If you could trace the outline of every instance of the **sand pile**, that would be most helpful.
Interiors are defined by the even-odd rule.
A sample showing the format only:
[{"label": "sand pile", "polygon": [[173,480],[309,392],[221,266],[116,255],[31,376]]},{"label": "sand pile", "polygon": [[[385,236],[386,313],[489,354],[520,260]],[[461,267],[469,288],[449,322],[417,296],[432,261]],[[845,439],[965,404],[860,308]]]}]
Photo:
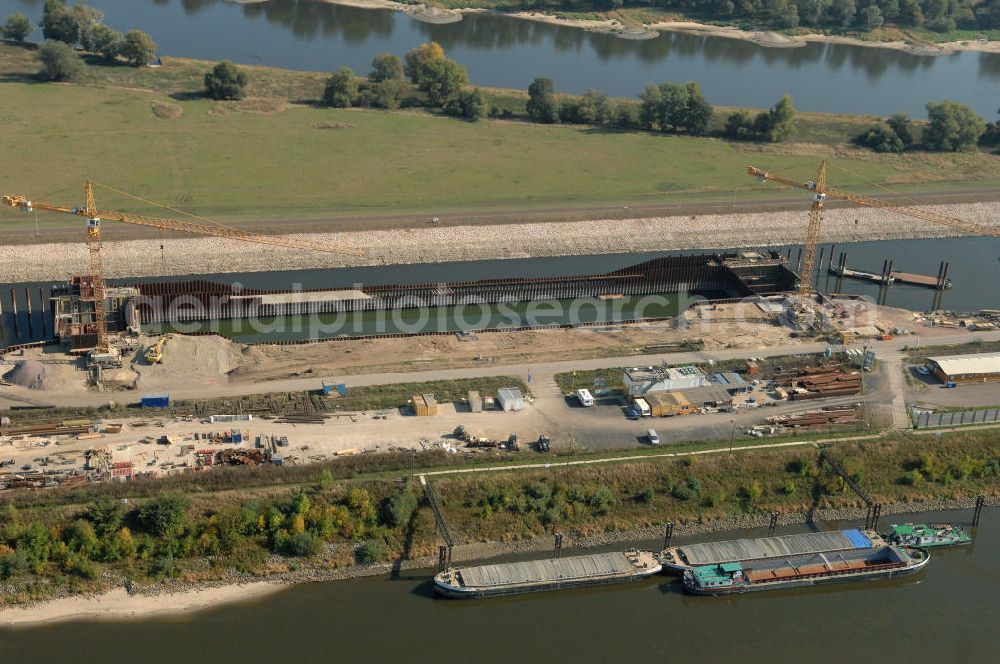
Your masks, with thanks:
[{"label": "sand pile", "polygon": [[[155,365],[135,364],[132,368],[139,373],[138,387],[142,389],[166,389],[189,387],[194,382],[203,386],[224,385],[229,382],[228,373],[241,363],[239,345],[219,336],[205,336],[191,337],[179,335],[171,335],[164,347],[162,364]],[[146,345],[150,345],[155,342],[150,339]]]},{"label": "sand pile", "polygon": [[2,376],[4,380],[14,385],[34,390],[57,391],[64,391],[68,389],[84,387],[82,375],[71,365],[45,364],[36,360],[23,360],[16,363],[15,367]]}]

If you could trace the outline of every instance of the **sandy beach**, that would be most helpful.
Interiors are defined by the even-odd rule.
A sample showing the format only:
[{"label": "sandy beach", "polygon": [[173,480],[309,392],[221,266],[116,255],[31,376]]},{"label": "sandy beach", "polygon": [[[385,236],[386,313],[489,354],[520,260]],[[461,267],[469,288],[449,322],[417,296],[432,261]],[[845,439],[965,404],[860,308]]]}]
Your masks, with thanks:
[{"label": "sandy beach", "polygon": [[[769,48],[791,48],[804,46],[810,42],[840,44],[905,51],[917,55],[942,55],[959,51],[974,51],[1000,54],[1000,41],[967,40],[935,44],[900,41],[873,41],[849,37],[816,33],[788,36],[773,31],[743,30],[735,26],[720,26],[685,20],[662,21],[642,26],[641,30],[633,25],[634,31],[616,18],[598,19],[585,19],[563,18],[545,12],[531,11],[505,12],[505,14],[520,19],[619,35],[625,38],[635,38],[638,32],[680,32],[748,41]],[[492,10],[476,8],[437,9],[431,6],[405,4],[391,0],[323,0],[328,3],[367,9],[390,9],[408,14],[417,19],[437,23],[458,21],[463,14],[487,12]],[[266,2],[269,0],[227,0],[239,2]]]},{"label": "sandy beach", "polygon": [[95,596],[78,596],[61,598],[37,604],[0,609],[0,627],[25,626],[75,620],[87,621],[137,619],[169,616],[203,610],[212,607],[264,597],[281,589],[283,584],[271,582],[260,582],[249,584],[236,584],[171,593],[145,595],[129,595],[123,587]]},{"label": "sandy beach", "polygon": [[[361,249],[365,255],[360,257],[229,241],[217,238],[114,241],[104,242],[103,265],[106,277],[117,278],[364,266],[680,250],[778,246],[803,243],[807,224],[807,210],[798,211],[677,216],[556,222],[395,229],[297,235],[312,242]],[[868,208],[837,208],[824,213],[823,241],[838,243],[911,238],[935,238],[962,235],[960,231],[934,223]],[[0,246],[0,283],[60,280],[89,271],[89,254],[84,242]],[[1000,202],[927,206],[923,207],[994,228],[1000,228]]]}]

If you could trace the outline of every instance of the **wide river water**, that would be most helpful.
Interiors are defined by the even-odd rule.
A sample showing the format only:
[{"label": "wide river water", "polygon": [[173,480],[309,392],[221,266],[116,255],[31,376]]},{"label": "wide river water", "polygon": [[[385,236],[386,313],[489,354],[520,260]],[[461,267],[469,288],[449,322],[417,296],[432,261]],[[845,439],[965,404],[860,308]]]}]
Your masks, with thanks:
[{"label": "wide river water", "polygon": [[[467,66],[473,84],[525,89],[536,76],[552,78],[558,91],[580,93],[593,88],[615,96],[635,96],[649,83],[699,81],[708,100],[716,105],[765,107],[787,92],[802,110],[887,115],[900,110],[922,118],[926,101],[952,99],[967,103],[986,119],[994,119],[1000,104],[1000,54],[961,52],[938,56],[915,55],[893,50],[850,45],[812,43],[800,48],[768,48],[740,40],[674,33],[640,41],[491,14],[468,15],[460,22],[443,25],[428,24],[390,10],[369,10],[334,5],[317,0],[271,0],[241,5],[220,0],[85,0],[105,13],[106,23],[119,30],[139,28],[151,33],[162,54],[306,70],[331,71],[344,64],[366,74],[373,56],[386,50],[400,55],[424,41],[435,40],[442,44],[449,56]],[[19,10],[38,21],[44,0],[0,0],[0,16]]]},{"label": "wide river water", "polygon": [[[997,571],[1000,530],[999,510],[987,509],[972,545],[950,550],[935,550],[927,570],[910,579],[799,590],[766,592],[731,598],[690,597],[682,594],[675,577],[659,576],[630,585],[474,601],[441,600],[432,595],[430,569],[390,576],[298,586],[261,600],[170,618],[108,623],[73,622],[26,629],[0,629],[0,661],[39,664],[74,662],[126,663],[183,662],[229,663],[268,662],[560,662],[730,662],[755,663],[892,661],[910,664],[994,661],[1000,638],[996,628],[1000,577]],[[968,521],[971,511],[883,518],[882,526],[914,520]],[[765,535],[758,532],[718,533],[712,539]],[[821,523],[820,528],[857,527],[858,523]],[[802,532],[802,526],[778,532]]]}]

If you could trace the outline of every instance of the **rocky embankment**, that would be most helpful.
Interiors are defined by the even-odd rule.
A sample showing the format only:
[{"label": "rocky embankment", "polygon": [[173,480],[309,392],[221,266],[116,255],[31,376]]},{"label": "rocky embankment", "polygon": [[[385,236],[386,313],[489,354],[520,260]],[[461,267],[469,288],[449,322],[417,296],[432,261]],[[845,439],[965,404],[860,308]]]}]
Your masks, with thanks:
[{"label": "rocky embankment", "polygon": [[[363,257],[260,245],[217,238],[199,238],[106,242],[102,260],[106,277],[113,278],[305,269],[363,265],[403,264],[678,250],[776,246],[802,243],[807,228],[805,211],[765,213],[744,213],[607,220],[383,230],[347,233],[307,234],[298,237],[323,244],[353,247],[364,251]],[[823,240],[836,243],[954,236],[964,234],[957,229],[888,212],[868,209],[834,209],[824,213]],[[0,246],[0,283],[58,280],[89,272],[89,258],[84,242],[72,243]],[[1000,230],[1000,202],[926,207],[933,210]]]}]

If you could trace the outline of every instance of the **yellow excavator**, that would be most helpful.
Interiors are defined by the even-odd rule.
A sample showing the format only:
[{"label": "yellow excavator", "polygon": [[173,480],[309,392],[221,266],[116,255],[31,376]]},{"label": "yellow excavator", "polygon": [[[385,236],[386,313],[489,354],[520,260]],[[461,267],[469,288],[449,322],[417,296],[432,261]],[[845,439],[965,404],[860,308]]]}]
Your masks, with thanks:
[{"label": "yellow excavator", "polygon": [[145,360],[150,364],[158,364],[162,363],[163,357],[163,349],[169,337],[165,336],[161,336],[156,343],[147,349],[145,355]]}]

